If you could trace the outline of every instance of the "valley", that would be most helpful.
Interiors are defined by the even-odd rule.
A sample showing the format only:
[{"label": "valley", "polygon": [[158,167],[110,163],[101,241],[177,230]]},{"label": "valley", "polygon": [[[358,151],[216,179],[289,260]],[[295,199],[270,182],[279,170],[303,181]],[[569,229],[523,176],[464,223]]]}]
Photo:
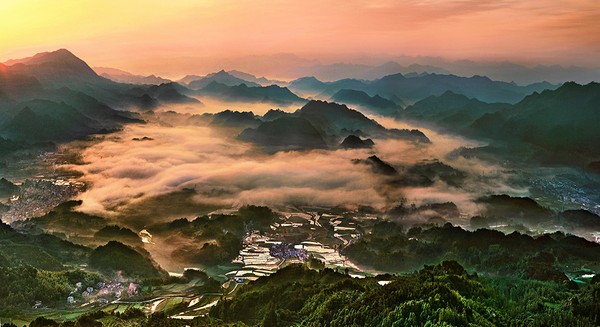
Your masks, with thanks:
[{"label": "valley", "polygon": [[[389,74],[370,80],[347,79],[327,82],[308,77],[290,81],[270,80],[239,72],[220,71],[203,76],[188,76],[178,82],[104,69],[100,75],[68,50],[60,49],[3,65],[0,71],[0,219],[0,276],[11,282],[0,288],[0,319],[18,324],[65,325],[75,320],[129,326],[180,324],[212,325],[234,323],[256,325],[273,318],[279,325],[310,324],[327,318],[327,310],[313,311],[318,302],[329,303],[328,291],[350,306],[351,296],[393,298],[394,287],[412,289],[419,279],[429,280],[449,296],[440,303],[417,297],[403,299],[400,310],[414,301],[438,308],[422,315],[441,321],[444,314],[469,323],[498,324],[521,321],[528,313],[541,321],[559,316],[566,321],[594,322],[597,306],[582,307],[571,298],[588,299],[598,285],[600,213],[600,174],[589,168],[599,154],[597,129],[591,127],[597,119],[598,84],[540,83],[522,86],[478,76],[464,77],[448,74]],[[509,290],[515,282],[554,293],[534,308],[513,307]],[[289,306],[274,302],[272,292],[294,290]],[[374,319],[376,325],[392,318],[366,315],[355,319]],[[340,322],[356,313],[341,314],[342,307],[334,308]],[[415,317],[399,312],[401,321]],[[559,308],[568,308],[568,316],[561,316]],[[248,311],[235,305],[256,307]],[[373,303],[359,303],[364,309]]]}]

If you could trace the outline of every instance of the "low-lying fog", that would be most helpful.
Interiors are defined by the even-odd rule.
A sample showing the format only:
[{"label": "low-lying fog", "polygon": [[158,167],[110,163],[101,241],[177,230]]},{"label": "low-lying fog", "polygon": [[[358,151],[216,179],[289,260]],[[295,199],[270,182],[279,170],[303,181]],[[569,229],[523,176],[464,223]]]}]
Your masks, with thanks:
[{"label": "low-lying fog", "polygon": [[[116,218],[118,213],[153,197],[188,188],[195,189],[198,195],[193,199],[199,203],[225,208],[234,208],[246,204],[265,205],[277,208],[290,205],[333,206],[355,207],[359,205],[371,206],[382,211],[397,206],[404,197],[407,203],[419,204],[451,201],[458,205],[460,212],[466,215],[476,215],[479,209],[473,200],[487,193],[505,193],[515,195],[527,195],[527,189],[515,189],[504,184],[508,175],[502,167],[476,160],[447,155],[458,147],[477,145],[473,141],[438,134],[431,130],[421,129],[432,141],[432,145],[420,145],[399,140],[375,139],[374,149],[293,151],[267,154],[251,144],[236,140],[237,131],[218,129],[205,126],[172,126],[155,122],[146,124],[128,125],[120,132],[108,135],[102,140],[85,149],[82,154],[85,164],[67,167],[84,173],[82,178],[89,186],[80,197],[83,201],[81,211]],[[384,181],[364,165],[352,163],[352,159],[364,159],[374,154],[398,168],[426,160],[437,159],[469,174],[466,183],[459,189],[438,180],[430,187],[411,187],[399,188],[384,186]],[[274,106],[263,104],[233,104],[211,103],[204,100],[205,105],[200,107],[181,106],[164,108],[183,114],[214,112],[225,110],[251,110],[260,115]],[[405,128],[410,126],[389,119],[373,117],[385,127]],[[282,108],[287,111],[295,111],[295,107]],[[151,140],[136,140],[145,137]]]}]

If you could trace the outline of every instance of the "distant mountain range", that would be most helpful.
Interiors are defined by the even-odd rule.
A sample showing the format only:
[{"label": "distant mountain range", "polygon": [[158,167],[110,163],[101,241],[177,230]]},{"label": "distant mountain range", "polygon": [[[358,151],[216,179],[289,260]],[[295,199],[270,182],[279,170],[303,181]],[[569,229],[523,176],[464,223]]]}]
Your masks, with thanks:
[{"label": "distant mountain range", "polygon": [[197,79],[192,80],[187,83],[187,86],[192,89],[197,90],[204,88],[214,82],[228,86],[237,86],[243,84],[247,86],[253,87],[257,87],[262,86],[257,83],[251,82],[237,77],[228,73],[223,70],[205,76]]},{"label": "distant mountain range", "polygon": [[150,84],[157,85],[171,82],[171,80],[152,75],[145,76],[132,74],[128,72],[118,69],[114,68],[100,67],[93,67],[93,70],[99,75],[103,77],[120,83],[137,84]]},{"label": "distant mountain range", "polygon": [[377,95],[398,102],[396,98],[409,103],[418,101],[433,95],[440,95],[447,91],[450,91],[487,102],[499,102],[516,103],[533,92],[540,92],[547,89],[554,89],[558,86],[547,83],[538,83],[525,86],[520,86],[513,83],[494,81],[484,76],[462,77],[454,75],[427,74],[406,76],[399,74],[388,75],[372,81],[352,79],[344,79],[332,82],[324,82],[312,77],[304,77],[293,81],[288,85],[292,91],[307,94],[312,94],[322,98],[328,98],[333,96],[341,90],[351,90],[364,92],[373,97]]},{"label": "distant mountain range", "polygon": [[[535,146],[540,151],[561,153],[566,157],[591,159],[600,154],[600,138],[596,126],[600,119],[598,112],[600,88],[596,82],[586,85],[567,83],[560,87],[546,82],[522,86],[512,83],[495,81],[483,76],[464,77],[448,74],[391,74],[375,80],[343,79],[327,83],[314,77],[305,77],[290,82],[289,88],[275,85],[261,86],[269,80],[238,71],[222,71],[189,81],[188,87],[172,81],[155,85],[119,83],[98,75],[90,66],[64,48],[56,51],[40,53],[31,57],[8,61],[0,65],[0,136],[6,149],[17,149],[22,146],[12,141],[62,141],[80,138],[96,133],[104,133],[120,128],[123,124],[140,121],[137,114],[128,111],[129,108],[153,109],[163,104],[177,103],[202,104],[195,96],[210,96],[229,101],[264,102],[279,104],[307,104],[293,114],[273,110],[260,119],[254,117],[237,127],[258,128],[269,120],[281,125],[288,117],[303,118],[318,131],[328,146],[338,146],[343,139],[350,135],[376,137],[397,137],[428,142],[427,137],[418,131],[388,130],[360,113],[343,105],[318,101],[308,101],[294,93],[315,95],[319,98],[354,105],[382,115],[434,124],[468,136],[491,141],[494,150],[516,144]],[[402,67],[388,62],[379,71],[397,70]],[[133,79],[139,77],[119,71],[104,71]],[[167,80],[148,76],[154,82],[162,82]],[[296,118],[293,122],[299,126],[307,125]],[[231,121],[214,119],[227,126]],[[267,125],[263,131],[277,130]]]},{"label": "distant mountain range", "polygon": [[271,80],[264,77],[257,77],[254,75],[244,72],[236,70],[226,71],[221,69],[221,71],[204,76],[196,75],[187,75],[178,81],[180,84],[188,85],[192,82],[202,80],[204,80],[204,84],[206,85],[213,81],[232,86],[238,85],[243,83],[249,86],[268,86],[273,84],[283,86],[287,85],[287,81]]},{"label": "distant mountain range", "polygon": [[339,103],[343,103],[360,106],[370,109],[375,113],[386,116],[396,115],[402,108],[400,105],[388,99],[382,97],[377,94],[371,97],[366,93],[367,92],[347,89],[342,89],[335,93],[331,98],[331,100]]},{"label": "distant mountain range", "polygon": [[373,80],[388,75],[400,73],[404,75],[425,73],[446,75],[451,74],[462,76],[486,76],[497,81],[513,82],[524,85],[543,81],[547,81],[554,84],[559,84],[569,81],[576,81],[580,83],[586,83],[600,80],[600,68],[593,69],[575,66],[564,67],[559,65],[540,65],[530,66],[508,62],[478,62],[469,60],[449,61],[440,58],[430,57],[401,57],[378,65],[370,64],[363,64],[341,63],[303,65],[287,70],[287,75],[296,76],[314,76],[320,80],[329,81],[344,79],[358,79]]}]

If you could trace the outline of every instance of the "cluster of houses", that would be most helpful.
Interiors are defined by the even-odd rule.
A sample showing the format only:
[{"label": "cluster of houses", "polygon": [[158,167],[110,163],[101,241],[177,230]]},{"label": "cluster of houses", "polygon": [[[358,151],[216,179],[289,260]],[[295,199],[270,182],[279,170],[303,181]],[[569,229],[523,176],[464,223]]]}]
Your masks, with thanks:
[{"label": "cluster of houses", "polygon": [[75,284],[75,288],[69,295],[66,300],[67,304],[71,305],[77,303],[77,299],[81,298],[84,302],[89,303],[94,301],[100,304],[108,304],[110,298],[119,299],[126,294],[128,296],[133,296],[138,294],[139,290],[139,285],[132,282],[126,283],[114,281],[110,281],[108,282],[99,282],[95,285],[97,288],[90,286],[84,287],[82,282],[78,282]]},{"label": "cluster of houses", "polygon": [[[269,275],[277,271],[283,262],[303,262],[312,257],[319,259],[328,267],[349,268],[353,270],[359,269],[344,256],[339,253],[338,246],[330,246],[317,242],[305,240],[299,242],[287,243],[283,241],[288,235],[302,234],[298,231],[315,232],[323,229],[323,235],[327,235],[326,229],[333,231],[331,240],[346,245],[353,240],[360,238],[360,234],[354,222],[339,215],[324,215],[300,213],[289,213],[284,222],[274,223],[270,226],[272,231],[269,235],[262,235],[257,231],[248,234],[243,241],[243,248],[233,263],[242,264],[242,268],[230,272],[225,274],[236,282],[252,281],[264,276]],[[323,223],[330,226],[325,227]]]}]

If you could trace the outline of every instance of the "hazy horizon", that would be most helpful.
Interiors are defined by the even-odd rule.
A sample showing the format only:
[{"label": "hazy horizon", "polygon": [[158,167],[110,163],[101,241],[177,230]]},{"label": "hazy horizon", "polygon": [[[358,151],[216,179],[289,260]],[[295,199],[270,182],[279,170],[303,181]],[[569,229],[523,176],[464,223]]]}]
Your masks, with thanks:
[{"label": "hazy horizon", "polygon": [[398,58],[414,57],[416,63],[438,58],[449,61],[464,60],[491,62],[512,62],[534,66],[538,64],[599,68],[600,36],[594,32],[600,30],[600,8],[591,0],[532,1],[525,3],[513,1],[427,1],[423,0],[379,1],[318,2],[298,3],[283,1],[276,3],[237,1],[181,1],[165,4],[158,1],[145,2],[144,11],[135,4],[115,1],[92,1],[84,5],[65,0],[48,2],[30,0],[3,2],[0,7],[5,17],[0,25],[3,30],[18,31],[0,36],[3,51],[0,61],[28,56],[33,53],[68,48],[94,67],[113,67],[137,74],[156,74],[170,78],[181,77],[186,74],[204,74],[220,69],[242,69],[254,74],[281,78],[286,68],[343,62],[347,63],[377,65],[391,60],[406,64]]}]

